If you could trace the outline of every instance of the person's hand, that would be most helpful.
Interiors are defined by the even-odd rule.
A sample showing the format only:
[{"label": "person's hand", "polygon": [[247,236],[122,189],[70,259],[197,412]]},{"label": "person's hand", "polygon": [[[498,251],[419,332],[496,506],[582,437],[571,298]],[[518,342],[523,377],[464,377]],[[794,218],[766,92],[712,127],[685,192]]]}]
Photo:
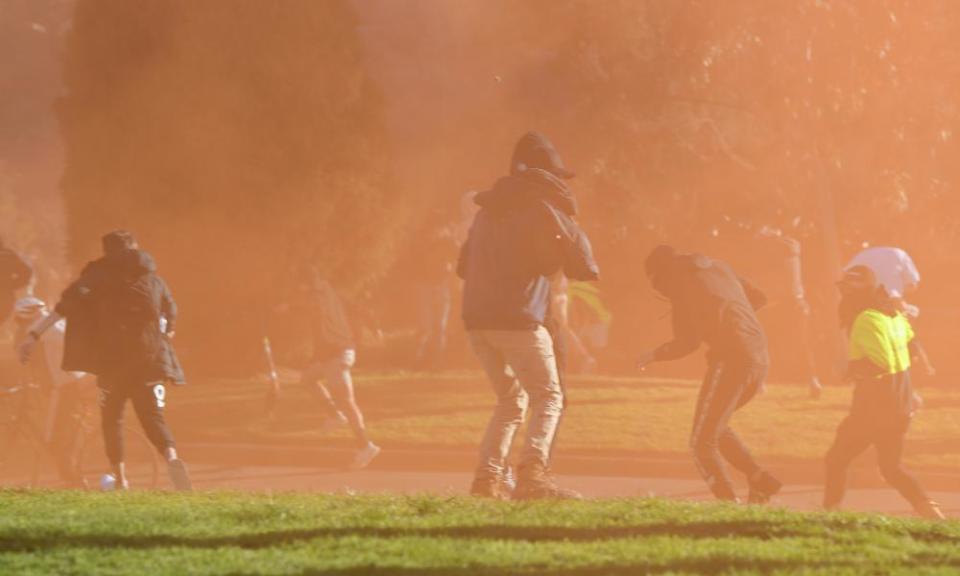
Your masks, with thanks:
[{"label": "person's hand", "polygon": [[23,364],[27,364],[29,361],[36,344],[36,339],[32,336],[28,336],[25,340],[18,345],[17,350],[18,359]]},{"label": "person's hand", "polygon": [[641,371],[644,371],[649,364],[653,363],[655,359],[653,350],[652,350],[641,353],[636,362],[636,368]]},{"label": "person's hand", "polygon": [[173,339],[175,335],[175,331],[170,331],[165,333],[166,337],[171,340]]}]

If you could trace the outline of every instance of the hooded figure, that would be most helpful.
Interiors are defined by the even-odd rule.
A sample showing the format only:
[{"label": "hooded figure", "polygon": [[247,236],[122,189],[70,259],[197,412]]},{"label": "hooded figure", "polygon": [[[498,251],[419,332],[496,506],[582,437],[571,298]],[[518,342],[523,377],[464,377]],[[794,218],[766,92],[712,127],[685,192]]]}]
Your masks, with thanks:
[{"label": "hooded figure", "polygon": [[645,262],[646,272],[653,288],[669,299],[672,306],[673,339],[642,356],[638,364],[642,367],[652,362],[676,359],[692,354],[703,342],[708,345],[708,369],[698,396],[691,438],[694,459],[704,479],[716,497],[723,500],[737,500],[736,493],[727,475],[721,457],[746,476],[750,487],[750,502],[764,503],[781,488],[781,483],[759,466],[728,424],[735,411],[747,404],[760,390],[766,376],[768,361],[766,337],[754,312],[767,301],[762,293],[750,284],[737,276],[727,264],[698,254],[680,254],[670,246],[660,245],[652,251]]},{"label": "hooded figure", "polygon": [[522,136],[515,146],[511,161],[510,173],[514,175],[521,173],[528,169],[538,169],[546,171],[561,179],[572,179],[576,174],[567,169],[557,151],[550,140],[540,132],[532,131]]},{"label": "hooded figure", "polygon": [[63,369],[102,375],[118,374],[143,381],[168,381],[184,383],[184,375],[168,335],[175,331],[177,316],[177,308],[166,282],[156,274],[156,265],[152,255],[117,243],[118,231],[104,237],[104,256],[87,264],[79,278],[66,289],[55,309],[58,314],[68,319],[64,345]]},{"label": "hooded figure", "polygon": [[104,255],[86,266],[79,277],[64,292],[54,312],[32,326],[20,348],[21,361],[28,361],[39,339],[62,318],[67,318],[62,369],[96,374],[105,450],[119,488],[127,489],[123,433],[123,419],[126,402],[130,400],[147,437],[167,461],[169,473],[175,489],[189,490],[191,485],[185,464],[178,458],[174,439],[164,419],[167,382],[183,383],[184,377],[170,340],[176,325],[177,309],[166,283],[158,276],[153,258],[139,248],[130,232],[117,230],[102,237]]},{"label": "hooded figure", "polygon": [[480,460],[471,493],[500,499],[507,495],[503,464],[529,399],[531,418],[520,464],[515,498],[561,497],[573,495],[557,487],[548,474],[550,450],[562,409],[563,397],[559,382],[552,340],[544,325],[550,300],[550,276],[561,270],[569,279],[596,280],[599,273],[587,237],[572,218],[577,212],[576,201],[563,179],[571,177],[549,139],[533,131],[520,138],[512,155],[509,175],[498,180],[490,190],[476,194],[475,203],[481,208],[475,217],[467,239],[461,249],[457,271],[464,280],[463,318],[471,343],[498,396],[498,405],[481,446]]},{"label": "hooded figure", "polygon": [[467,330],[486,329],[531,329],[543,324],[549,301],[549,276],[560,270],[571,280],[597,280],[599,273],[588,238],[572,218],[577,214],[577,201],[559,174],[573,175],[563,167],[555,150],[544,136],[532,131],[522,137],[514,150],[510,175],[499,179],[491,189],[477,194],[474,201],[481,209],[475,217],[467,240],[461,249],[457,272],[465,280],[463,317]]},{"label": "hooded figure", "polygon": [[726,263],[698,254],[680,254],[670,246],[660,245],[652,251],[645,264],[646,273],[654,289],[672,302],[673,340],[660,346],[654,353],[658,361],[678,359],[693,353],[703,342],[708,345],[708,360],[733,359],[765,366],[769,363],[766,338],[755,312],[766,304],[766,296],[750,283],[737,275]]}]

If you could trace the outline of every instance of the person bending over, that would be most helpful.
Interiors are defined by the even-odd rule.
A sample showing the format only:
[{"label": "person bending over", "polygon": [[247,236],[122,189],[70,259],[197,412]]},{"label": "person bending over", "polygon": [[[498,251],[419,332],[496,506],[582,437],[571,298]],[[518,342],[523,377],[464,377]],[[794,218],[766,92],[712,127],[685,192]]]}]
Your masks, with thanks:
[{"label": "person bending over", "polygon": [[746,476],[749,484],[749,503],[765,503],[781,489],[781,482],[757,465],[748,449],[729,426],[729,421],[734,412],[751,401],[763,385],[768,369],[767,339],[754,312],[766,303],[763,294],[749,283],[737,276],[727,264],[698,254],[679,254],[672,247],[661,245],[654,249],[645,262],[646,273],[654,289],[670,300],[672,306],[673,340],[641,355],[637,363],[640,369],[653,362],[678,359],[694,352],[703,343],[707,344],[708,369],[699,392],[691,437],[691,446],[698,469],[714,495],[721,500],[737,501],[737,496],[720,456]]}]

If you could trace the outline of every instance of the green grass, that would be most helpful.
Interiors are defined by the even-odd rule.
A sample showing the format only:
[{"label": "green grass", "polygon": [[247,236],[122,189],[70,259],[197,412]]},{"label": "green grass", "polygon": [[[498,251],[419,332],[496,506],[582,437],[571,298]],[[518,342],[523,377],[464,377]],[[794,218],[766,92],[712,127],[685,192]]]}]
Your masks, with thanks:
[{"label": "green grass", "polygon": [[[686,458],[690,423],[699,383],[691,380],[597,376],[573,378],[569,385],[570,406],[565,417],[558,446],[559,452],[601,455],[648,454],[681,454]],[[492,410],[495,396],[479,372],[360,374],[356,376],[357,393],[374,439],[388,446],[475,449]],[[265,384],[252,381],[197,382],[187,388],[174,390],[169,409],[177,431],[185,437],[216,441],[280,442],[319,445],[348,445],[350,432],[341,431],[329,437],[321,437],[317,431],[319,421],[317,401],[296,382],[292,372],[284,380],[284,393],[275,422],[262,419]],[[838,423],[848,411],[850,388],[827,388],[819,401],[809,400],[804,387],[769,385],[767,392],[734,416],[734,425],[758,456],[766,460],[820,460],[829,446]],[[909,464],[941,468],[960,466],[960,419],[955,418],[960,393],[947,389],[935,388],[922,390],[928,406],[918,416],[908,436],[906,459]]]},{"label": "green grass", "polygon": [[363,496],[140,493],[122,494],[0,491],[0,574],[287,574],[390,575],[557,574],[571,576],[613,574],[953,574],[960,569],[960,524],[849,514],[804,514],[754,507],[685,503],[646,499],[574,502],[502,503],[463,498]]}]

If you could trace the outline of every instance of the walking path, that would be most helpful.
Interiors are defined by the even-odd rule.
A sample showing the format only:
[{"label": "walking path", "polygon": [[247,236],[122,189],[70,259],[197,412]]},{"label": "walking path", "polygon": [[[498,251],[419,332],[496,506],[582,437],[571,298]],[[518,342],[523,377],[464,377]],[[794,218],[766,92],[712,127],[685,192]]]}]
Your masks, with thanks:
[{"label": "walking path", "polygon": [[[385,449],[367,470],[351,471],[345,469],[352,456],[349,450],[260,444],[187,443],[180,447],[189,464],[195,488],[199,490],[233,490],[262,492],[309,491],[324,493],[368,493],[465,495],[470,484],[476,454],[466,451]],[[667,455],[643,457],[594,457],[557,454],[555,470],[562,485],[579,491],[589,498],[632,497],[663,497],[711,502],[712,497],[697,475],[690,459]],[[881,479],[870,457],[860,458],[849,474],[849,490],[844,509],[892,514],[911,514],[910,506]],[[782,491],[771,504],[802,511],[819,511],[822,495],[821,466],[810,462],[792,462],[771,469],[787,484]],[[948,516],[960,518],[960,479],[952,474],[920,470],[919,478]],[[40,487],[57,488],[59,483],[47,470],[39,483]],[[26,478],[0,478],[0,486],[26,486]],[[742,497],[746,497],[746,486],[741,482],[738,490]],[[169,489],[169,482],[164,476],[159,487]]]},{"label": "walking path", "polygon": [[[326,468],[291,467],[231,467],[205,465],[192,467],[195,489],[205,490],[224,489],[250,491],[308,491],[350,494],[371,493],[465,495],[472,477],[467,472],[416,472],[374,469],[359,471],[345,471]],[[701,481],[693,479],[560,475],[557,480],[564,486],[578,490],[589,498],[632,497],[663,497],[703,501],[713,500]],[[891,489],[858,489],[851,490],[845,502],[845,509],[903,515],[911,514],[910,506]],[[816,485],[789,485],[773,500],[772,505],[803,511],[819,511],[822,489]],[[936,492],[932,495],[942,504],[947,516],[960,517],[960,492]]]}]

